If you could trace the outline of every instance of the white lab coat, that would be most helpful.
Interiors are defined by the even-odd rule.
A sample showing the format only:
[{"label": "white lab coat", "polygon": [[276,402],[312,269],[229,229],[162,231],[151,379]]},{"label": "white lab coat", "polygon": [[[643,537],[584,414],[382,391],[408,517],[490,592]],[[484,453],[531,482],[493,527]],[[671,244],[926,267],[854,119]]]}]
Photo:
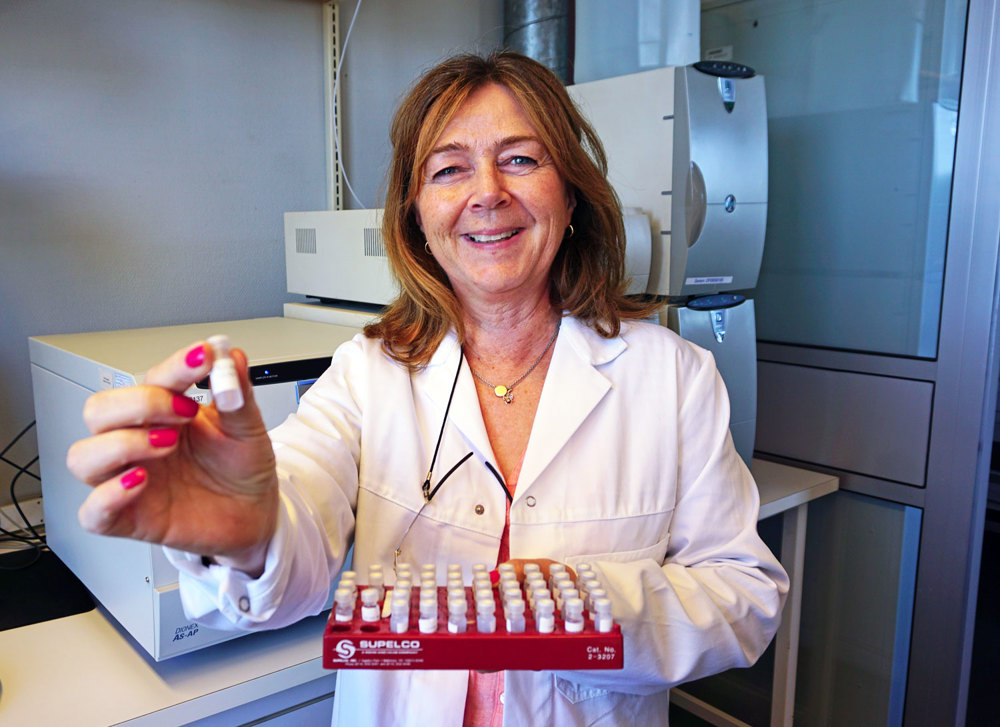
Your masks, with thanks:
[{"label": "white lab coat", "polygon": [[[711,355],[651,322],[626,323],[620,336],[605,340],[580,321],[567,316],[557,339],[510,511],[511,558],[550,558],[572,566],[589,561],[605,584],[624,635],[625,668],[619,671],[507,672],[504,725],[666,725],[669,686],[756,660],[776,631],[787,583],[785,572],[755,533],[759,494],[728,433],[729,402]],[[203,567],[198,557],[169,550],[168,554],[181,570],[181,593],[189,616],[211,627],[276,628],[319,611],[353,541],[354,567],[363,578],[369,564],[380,563],[391,578],[394,549],[423,502],[422,488],[461,354],[454,334],[445,339],[426,368],[412,374],[386,356],[379,343],[359,336],[336,351],[332,365],[303,398],[299,411],[271,433],[282,482],[282,516],[262,577],[255,581],[222,566]],[[408,534],[401,558],[415,564],[494,564],[505,519],[505,494],[484,463],[495,461],[480,413],[473,376],[463,363],[431,484],[470,451],[474,454],[444,484]],[[468,677],[465,671],[340,671],[333,724],[352,725],[461,725]]]}]

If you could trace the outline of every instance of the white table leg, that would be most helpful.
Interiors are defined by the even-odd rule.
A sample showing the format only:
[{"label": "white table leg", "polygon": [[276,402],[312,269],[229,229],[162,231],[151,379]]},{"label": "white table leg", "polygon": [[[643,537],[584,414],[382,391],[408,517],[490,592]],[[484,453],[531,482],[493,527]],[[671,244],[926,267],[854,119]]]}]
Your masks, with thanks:
[{"label": "white table leg", "polygon": [[789,591],[784,609],[782,621],[776,636],[775,649],[775,660],[772,693],[771,727],[790,727],[793,723],[801,609],[802,583],[808,504],[804,503],[783,513],[783,529],[780,561],[790,577]]}]

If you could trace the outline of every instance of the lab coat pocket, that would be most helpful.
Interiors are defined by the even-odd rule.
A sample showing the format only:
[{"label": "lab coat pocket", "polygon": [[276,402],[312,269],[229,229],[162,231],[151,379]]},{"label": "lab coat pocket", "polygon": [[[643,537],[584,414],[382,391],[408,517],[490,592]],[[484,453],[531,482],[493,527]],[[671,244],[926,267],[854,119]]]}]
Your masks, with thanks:
[{"label": "lab coat pocket", "polygon": [[665,559],[670,537],[669,532],[667,535],[652,545],[646,547],[633,550],[604,553],[585,554],[567,557],[566,564],[575,570],[580,563],[588,563],[593,564],[601,562],[614,562],[621,563],[634,562],[649,559],[655,562],[657,566],[661,566]]},{"label": "lab coat pocket", "polygon": [[555,683],[556,689],[571,703],[576,704],[584,700],[609,695],[609,690],[577,684],[561,677],[555,676]]}]

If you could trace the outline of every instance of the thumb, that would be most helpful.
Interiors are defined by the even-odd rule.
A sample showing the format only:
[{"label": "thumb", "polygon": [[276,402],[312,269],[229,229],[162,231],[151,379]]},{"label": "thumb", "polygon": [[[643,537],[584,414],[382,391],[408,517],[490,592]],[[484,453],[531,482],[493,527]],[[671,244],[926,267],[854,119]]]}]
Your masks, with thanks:
[{"label": "thumb", "polygon": [[267,431],[254,397],[254,388],[250,379],[248,359],[244,351],[235,347],[230,353],[236,375],[235,388],[226,386],[224,391],[217,391],[220,382],[218,378],[213,383],[213,397],[220,420],[220,425],[228,434],[239,437],[258,435]]}]

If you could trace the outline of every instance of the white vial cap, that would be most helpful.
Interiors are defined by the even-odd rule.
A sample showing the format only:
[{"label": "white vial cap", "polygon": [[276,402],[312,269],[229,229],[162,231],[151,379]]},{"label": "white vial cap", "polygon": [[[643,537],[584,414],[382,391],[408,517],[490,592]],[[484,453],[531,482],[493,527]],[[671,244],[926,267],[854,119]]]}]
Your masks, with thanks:
[{"label": "white vial cap", "polygon": [[578,619],[582,618],[584,605],[582,599],[578,598],[570,598],[563,602],[564,617],[567,619]]},{"label": "white vial cap", "polygon": [[409,610],[409,600],[404,598],[393,598],[390,604],[391,613],[399,615],[407,613]]},{"label": "white vial cap", "polygon": [[342,571],[340,576],[341,580],[347,579],[352,580],[356,580],[357,575],[355,570],[346,570]]},{"label": "white vial cap", "polygon": [[448,600],[448,605],[449,613],[454,614],[462,614],[467,612],[467,603],[465,597],[453,597]]},{"label": "white vial cap", "polygon": [[430,616],[436,614],[437,610],[437,598],[421,598],[419,604],[419,610],[422,617]]},{"label": "white vial cap", "polygon": [[612,603],[610,598],[604,597],[594,599],[594,609],[596,613],[603,615],[609,615],[611,612]]},{"label": "white vial cap", "polygon": [[378,591],[374,588],[369,587],[362,590],[361,593],[361,601],[364,606],[372,606],[377,604],[378,598]]},{"label": "white vial cap", "polygon": [[536,563],[526,563],[523,567],[523,573],[527,576],[532,573],[540,573],[541,571],[540,566]]},{"label": "white vial cap", "polygon": [[539,615],[550,615],[554,613],[555,607],[555,602],[550,598],[538,598],[535,602],[535,612]]},{"label": "white vial cap", "polygon": [[513,564],[506,562],[498,565],[497,569],[501,576],[505,573],[510,573],[516,575],[516,570]]},{"label": "white vial cap", "polygon": [[342,605],[347,605],[353,603],[355,596],[355,590],[350,588],[337,588],[334,595],[335,603]]},{"label": "white vial cap", "polygon": [[507,601],[506,606],[508,617],[518,617],[524,614],[525,610],[525,600],[518,598]]},{"label": "white vial cap", "polygon": [[207,340],[208,344],[212,347],[214,356],[217,358],[227,358],[230,354],[231,344],[227,335],[221,334],[211,336]]}]

